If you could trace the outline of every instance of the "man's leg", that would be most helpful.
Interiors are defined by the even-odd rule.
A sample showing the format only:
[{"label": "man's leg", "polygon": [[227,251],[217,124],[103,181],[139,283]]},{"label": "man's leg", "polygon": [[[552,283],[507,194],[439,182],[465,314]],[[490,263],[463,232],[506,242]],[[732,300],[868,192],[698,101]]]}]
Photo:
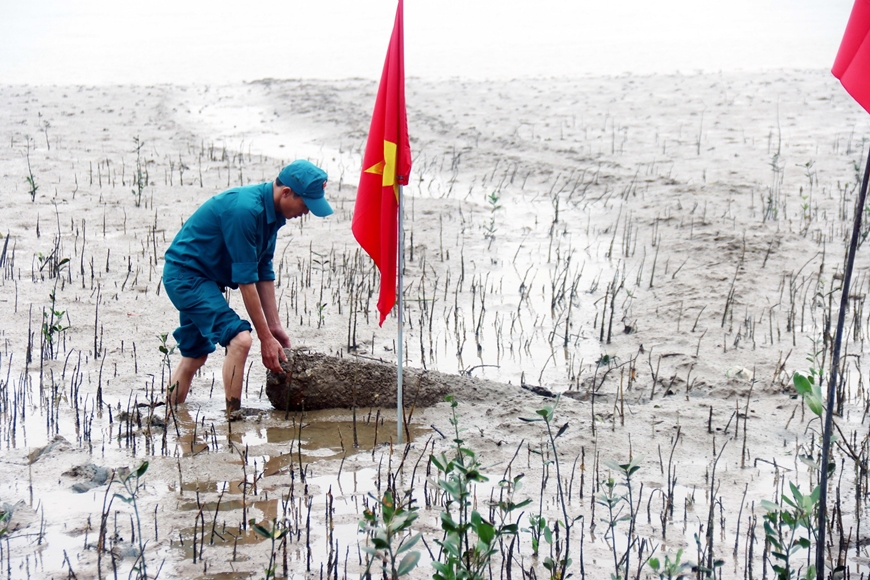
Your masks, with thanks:
[{"label": "man's leg", "polygon": [[226,408],[228,413],[239,410],[241,406],[241,397],[245,366],[248,354],[252,345],[252,337],[250,331],[245,330],[239,333],[231,340],[227,347],[227,352],[222,371],[226,398]]},{"label": "man's leg", "polygon": [[171,392],[169,396],[169,401],[172,406],[185,402],[187,396],[191,386],[192,380],[196,372],[201,368],[209,356],[205,355],[198,358],[182,357],[179,363],[171,373],[170,384]]},{"label": "man's leg", "polygon": [[209,329],[214,316],[210,314],[210,304],[219,300],[214,296],[223,297],[216,285],[202,279],[185,276],[164,275],[164,288],[168,297],[179,311],[179,327],[172,333],[182,357],[177,366],[171,372],[170,391],[167,395],[167,402],[172,406],[185,402],[194,376],[207,360],[209,353],[213,352],[216,339],[212,336],[204,336],[198,326]]}]

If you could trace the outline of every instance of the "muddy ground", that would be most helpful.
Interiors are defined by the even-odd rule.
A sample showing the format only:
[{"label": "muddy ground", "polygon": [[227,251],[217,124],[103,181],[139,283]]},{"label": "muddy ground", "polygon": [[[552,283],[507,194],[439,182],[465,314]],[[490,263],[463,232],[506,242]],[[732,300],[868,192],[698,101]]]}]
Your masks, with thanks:
[{"label": "muddy ground", "polygon": [[[476,486],[475,505],[484,513],[500,479],[524,475],[516,497],[535,500],[512,518],[523,528],[510,550],[511,574],[543,577],[547,545],[534,557],[529,514],[564,520],[556,480],[561,481],[573,527],[571,549],[574,577],[607,578],[631,539],[632,576],[648,555],[721,560],[722,578],[760,577],[765,560],[762,500],[775,501],[791,481],[807,492],[818,480],[819,422],[794,394],[790,375],[825,367],[870,122],[825,71],[780,71],[772,73],[488,81],[407,81],[414,168],[407,194],[404,351],[408,368],[455,377],[459,436],[478,455],[491,482]],[[226,423],[220,381],[221,351],[212,356],[174,418],[161,406],[176,353],[172,349],[176,315],[161,287],[162,255],[178,228],[202,201],[231,185],[269,180],[292,158],[309,158],[329,171],[333,217],[296,220],[280,230],[275,262],[280,311],[294,345],[329,356],[396,363],[396,316],[376,326],[377,275],[349,232],[355,188],[376,86],[370,81],[268,80],[228,86],[0,87],[0,196],[3,208],[0,249],[0,506],[9,517],[0,527],[0,578],[130,575],[141,552],[150,578],[244,578],[265,576],[272,548],[247,522],[290,530],[276,549],[279,576],[360,575],[365,536],[356,530],[365,507],[390,484],[413,491],[425,544],[415,578],[431,577],[441,535],[432,453],[449,452],[456,436],[446,401],[413,410],[408,443],[399,445],[393,409],[273,412],[256,346],[246,373],[243,422]],[[867,438],[864,356],[868,259],[863,245],[856,261],[847,326],[835,477],[829,504],[831,554],[855,579],[870,572],[865,531]],[[595,497],[610,476],[623,481],[605,462],[639,460],[631,491],[637,529],[617,522],[614,543]],[[556,401],[545,393],[562,393],[554,417],[555,428],[568,424],[553,454],[543,423],[521,421]],[[506,578],[506,562],[498,557],[492,575]],[[231,306],[243,308],[238,293],[228,293]],[[639,577],[657,577],[645,566]]]}]

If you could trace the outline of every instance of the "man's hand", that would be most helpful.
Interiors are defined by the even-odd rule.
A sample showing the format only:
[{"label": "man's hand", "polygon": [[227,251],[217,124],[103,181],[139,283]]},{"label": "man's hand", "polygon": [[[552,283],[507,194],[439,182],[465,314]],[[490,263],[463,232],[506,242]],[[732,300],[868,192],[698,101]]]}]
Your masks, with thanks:
[{"label": "man's hand", "polygon": [[264,366],[268,369],[276,373],[284,373],[280,363],[287,360],[282,344],[273,336],[269,336],[261,340],[261,353]]},{"label": "man's hand", "polygon": [[275,373],[284,373],[279,363],[286,360],[286,356],[283,350],[284,346],[289,346],[289,338],[281,326],[279,320],[274,295],[274,281],[267,281],[254,284],[240,284],[239,288],[246,308],[261,344],[261,353],[264,366]]}]

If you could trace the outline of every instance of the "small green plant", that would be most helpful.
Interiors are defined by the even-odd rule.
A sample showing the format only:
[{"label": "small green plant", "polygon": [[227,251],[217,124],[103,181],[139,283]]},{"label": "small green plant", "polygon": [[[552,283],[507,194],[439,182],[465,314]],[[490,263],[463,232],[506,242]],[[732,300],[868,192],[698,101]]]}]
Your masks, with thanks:
[{"label": "small green plant", "polygon": [[30,197],[32,202],[35,202],[36,193],[39,187],[35,181],[35,177],[33,173],[30,160],[31,138],[27,135],[26,142],[26,158],[28,170],[28,175],[26,179],[28,184]]},{"label": "small green plant", "polygon": [[806,236],[808,232],[812,219],[810,200],[810,196],[802,193],[800,195],[802,202],[800,205],[801,211],[801,227],[800,231],[801,235]]},{"label": "small green plant", "polygon": [[[698,578],[708,578],[717,579],[717,570],[723,566],[725,562],[721,559],[712,559],[710,550],[710,546],[707,542],[702,542],[700,535],[696,532],[693,536],[697,552],[699,564],[696,569],[698,574]],[[709,564],[704,564],[708,562],[709,560]]]},{"label": "small green plant", "polygon": [[[789,482],[790,496],[782,494],[780,503],[762,500],[761,505],[766,511],[764,518],[765,538],[772,547],[770,554],[770,563],[777,576],[777,580],[790,580],[796,578],[807,579],[816,578],[816,567],[808,564],[802,575],[800,567],[795,567],[793,556],[802,549],[809,550],[816,542],[818,533],[817,526],[818,509],[820,504],[821,486],[817,485],[809,494],[804,494],[794,483]],[[825,408],[821,385],[823,381],[822,365],[818,362],[819,352],[815,352],[806,358],[812,364],[807,375],[795,372],[792,379],[795,388],[813,414],[820,418],[824,416]],[[820,466],[809,457],[801,457],[811,470],[818,472]],[[828,478],[833,472],[835,466],[832,462],[828,467]]]},{"label": "small green plant", "polygon": [[450,422],[454,429],[453,457],[449,460],[445,453],[430,456],[430,462],[438,469],[437,485],[444,493],[445,507],[440,516],[443,538],[435,541],[441,548],[438,560],[431,563],[435,571],[434,580],[482,580],[487,577],[486,573],[491,559],[498,549],[500,540],[519,531],[516,523],[505,523],[510,513],[527,505],[528,501],[516,504],[511,499],[498,503],[501,523],[496,525],[488,521],[476,510],[472,509],[473,484],[487,482],[488,478],[482,472],[482,465],[475,452],[466,446],[460,435],[459,423],[456,411],[457,403],[451,395],[445,399],[451,403],[452,412]]},{"label": "small green plant", "polygon": [[601,367],[613,368],[614,366],[618,364],[619,359],[620,358],[614,355],[604,354],[595,361],[598,366]]},{"label": "small green plant", "polygon": [[683,550],[679,549],[676,554],[674,560],[670,560],[670,557],[666,554],[663,562],[654,557],[649,560],[650,567],[658,575],[660,580],[680,580],[686,577],[686,573],[691,572],[692,566],[689,562],[681,562]]},{"label": "small green plant", "polygon": [[133,571],[137,572],[138,578],[147,579],[147,567],[145,555],[145,547],[147,542],[144,541],[141,526],[141,520],[138,508],[138,497],[143,487],[141,480],[142,476],[146,473],[149,465],[148,461],[144,461],[135,471],[131,471],[126,473],[121,476],[121,481],[127,494],[115,493],[113,497],[119,499],[125,503],[132,506],[134,513],[134,518],[137,529],[136,534],[138,542],[138,554],[133,566]]},{"label": "small green plant", "polygon": [[59,258],[59,236],[50,255],[46,257],[39,253],[40,271],[48,265],[49,276],[54,278],[54,286],[49,295],[50,305],[47,310],[43,308],[42,338],[41,345],[43,358],[54,358],[56,354],[56,345],[61,333],[68,329],[70,325],[64,325],[65,310],[59,310],[57,306],[57,292],[58,282],[61,278],[61,270],[69,265],[69,258]]},{"label": "small green plant", "polygon": [[61,333],[69,329],[69,325],[64,325],[64,318],[66,315],[66,311],[57,309],[55,292],[49,294],[51,304],[48,310],[43,309],[43,321],[42,325],[43,345],[43,355],[49,358],[54,358],[56,351],[56,344]]},{"label": "small green plant", "polygon": [[500,203],[500,197],[498,192],[494,191],[487,196],[486,200],[490,207],[490,217],[488,222],[483,226],[485,239],[489,240],[490,244],[494,241],[497,228],[495,224],[495,212],[501,208]]},{"label": "small green plant", "polygon": [[39,186],[35,184],[35,179],[32,173],[26,178],[29,188],[29,192],[32,201],[35,201],[35,197]]},{"label": "small green plant", "polygon": [[823,399],[821,391],[821,374],[812,368],[807,376],[794,372],[793,381],[796,390],[803,399],[814,414],[821,417],[823,412]]},{"label": "small green plant", "polygon": [[[375,561],[380,561],[384,577],[394,580],[411,573],[419,562],[420,552],[410,550],[420,539],[420,534],[409,535],[411,526],[417,517],[417,509],[413,507],[407,508],[395,502],[391,492],[387,491],[379,501],[375,496],[370,496],[377,504],[376,509],[364,509],[364,519],[359,524],[360,530],[368,535],[372,545],[361,548],[367,554],[365,576],[370,579],[370,571]],[[398,538],[398,544],[394,546]]]},{"label": "small green plant", "polygon": [[[163,364],[166,368],[167,373],[171,378],[171,363],[170,356],[176,351],[176,346],[168,346],[168,333],[162,333],[156,336],[160,343],[158,350],[163,356]],[[171,394],[176,385],[170,384],[168,388],[168,393]]]},{"label": "small green plant", "polygon": [[[613,559],[614,573],[610,575],[612,580],[624,580],[628,578],[630,567],[630,556],[637,537],[634,532],[636,514],[635,499],[632,486],[632,477],[640,468],[640,458],[631,458],[628,463],[622,464],[612,461],[605,461],[606,466],[623,477],[623,483],[618,483],[612,476],[602,482],[603,490],[595,494],[595,502],[607,510],[606,517],[599,520],[607,526],[605,537],[609,542]],[[629,540],[625,551],[622,555],[618,555],[615,529],[620,522],[629,522],[629,528],[626,535]],[[627,489],[624,494],[618,493],[616,488],[621,485]],[[627,507],[628,513],[623,513]]]},{"label": "small green plant", "polygon": [[62,268],[70,262],[69,258],[60,258],[57,253],[59,248],[55,247],[51,254],[47,255],[43,255],[40,251],[37,255],[37,259],[39,263],[39,271],[42,273],[47,267],[47,273],[49,278],[57,278],[60,274]]},{"label": "small green plant", "polygon": [[8,534],[9,523],[10,523],[12,512],[11,510],[0,509],[0,538],[1,538]]},{"label": "small green plant", "polygon": [[[553,459],[548,461],[541,452],[542,466],[545,472],[551,462],[556,469],[557,493],[557,502],[562,512],[563,520],[556,520],[551,528],[542,514],[543,500],[543,488],[541,492],[538,514],[532,514],[529,518],[530,526],[527,530],[531,533],[533,553],[537,556],[542,538],[550,547],[550,554],[544,558],[543,564],[550,574],[550,578],[557,579],[568,578],[567,570],[572,562],[570,556],[570,547],[571,533],[573,526],[581,517],[570,519],[567,508],[567,495],[562,485],[561,466],[559,459],[556,440],[566,432],[569,426],[567,422],[556,431],[554,427],[555,412],[560,400],[558,397],[553,405],[547,405],[535,411],[536,417],[520,419],[529,423],[544,422],[547,439],[547,449]],[[560,527],[564,530],[561,540],[554,542],[554,528],[556,538]]]},{"label": "small green plant", "polygon": [[322,326],[325,321],[325,311],[328,304],[318,302],[316,306],[316,310],[318,319],[317,326],[318,329],[322,327]]},{"label": "small green plant", "polygon": [[160,345],[158,349],[164,356],[164,363],[169,364],[169,356],[175,352],[177,346],[168,346],[168,333],[162,333],[157,335]]},{"label": "small green plant", "polygon": [[537,557],[539,553],[542,539],[549,545],[552,545],[553,537],[552,529],[548,526],[546,518],[541,513],[529,515],[529,527],[522,530],[531,534],[532,555]]},{"label": "small green plant", "polygon": [[273,519],[271,529],[269,529],[259,524],[252,518],[249,523],[255,532],[262,537],[271,540],[270,558],[265,573],[265,580],[270,580],[276,578],[277,562],[277,555],[276,544],[282,540],[287,534],[289,530],[278,525],[277,520]]},{"label": "small green plant", "polygon": [[777,580],[791,580],[797,578],[808,580],[816,578],[816,569],[814,565],[808,565],[802,574],[799,566],[795,565],[793,557],[802,549],[807,550],[815,543],[817,532],[815,527],[816,513],[819,505],[820,487],[816,486],[810,494],[803,494],[795,484],[789,483],[791,495],[782,494],[780,504],[763,499],[761,505],[767,512],[764,517],[765,537],[772,547],[770,555],[773,559],[770,563],[776,574]]}]

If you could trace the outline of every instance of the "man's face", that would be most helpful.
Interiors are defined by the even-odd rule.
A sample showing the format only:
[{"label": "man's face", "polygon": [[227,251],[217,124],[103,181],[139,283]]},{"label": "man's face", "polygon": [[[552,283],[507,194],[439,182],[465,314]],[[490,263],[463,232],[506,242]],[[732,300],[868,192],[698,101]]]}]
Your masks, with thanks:
[{"label": "man's face", "polygon": [[282,213],[286,219],[293,219],[308,214],[309,211],[302,197],[294,194],[290,188],[285,187],[282,193],[279,204]]}]

